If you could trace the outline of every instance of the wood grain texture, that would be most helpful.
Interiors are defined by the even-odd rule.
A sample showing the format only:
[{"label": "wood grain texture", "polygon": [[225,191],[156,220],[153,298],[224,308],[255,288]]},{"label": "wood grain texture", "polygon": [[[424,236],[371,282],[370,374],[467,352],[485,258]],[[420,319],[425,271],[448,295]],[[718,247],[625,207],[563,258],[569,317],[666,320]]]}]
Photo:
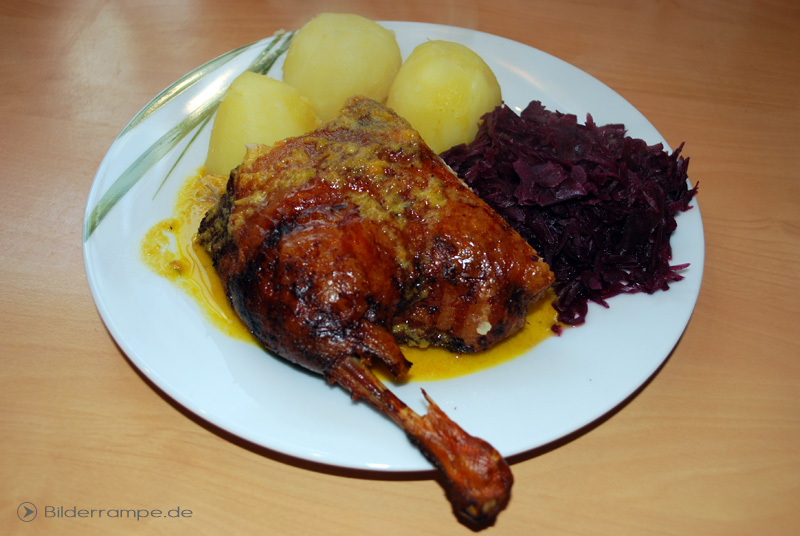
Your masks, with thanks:
[{"label": "wood grain texture", "polygon": [[[502,0],[322,1],[134,1],[82,0],[74,2],[6,0],[0,7],[0,149],[5,167],[0,180],[0,276],[4,286],[0,298],[0,534],[218,533],[440,535],[469,533],[454,518],[432,474],[378,475],[314,466],[253,446],[209,425],[183,410],[137,372],[107,333],[89,294],[81,254],[81,220],[94,173],[113,139],[131,117],[155,95],[187,71],[235,47],[263,38],[279,28],[296,28],[318,11],[348,11],[381,20],[406,20],[452,24],[501,35],[551,53],[600,79],[642,111],[673,147],[685,140],[692,181],[698,181],[706,242],[706,265],[701,293],[692,320],[666,364],[650,382],[618,410],[558,444],[514,459],[516,483],[510,507],[487,533],[569,535],[780,535],[800,532],[800,338],[797,331],[800,246],[800,187],[796,161],[800,115],[800,5],[795,1],[657,1]],[[180,520],[44,519],[22,524],[15,509],[21,502],[93,508],[181,508],[193,514]]]}]

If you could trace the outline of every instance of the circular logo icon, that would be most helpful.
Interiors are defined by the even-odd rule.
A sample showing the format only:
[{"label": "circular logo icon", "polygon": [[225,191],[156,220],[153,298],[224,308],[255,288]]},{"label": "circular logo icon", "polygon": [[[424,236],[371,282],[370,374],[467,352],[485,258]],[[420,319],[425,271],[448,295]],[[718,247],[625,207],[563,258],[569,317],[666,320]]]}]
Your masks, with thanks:
[{"label": "circular logo icon", "polygon": [[19,519],[24,522],[29,522],[34,520],[37,516],[37,508],[33,503],[29,502],[22,502],[17,509],[17,514]]}]

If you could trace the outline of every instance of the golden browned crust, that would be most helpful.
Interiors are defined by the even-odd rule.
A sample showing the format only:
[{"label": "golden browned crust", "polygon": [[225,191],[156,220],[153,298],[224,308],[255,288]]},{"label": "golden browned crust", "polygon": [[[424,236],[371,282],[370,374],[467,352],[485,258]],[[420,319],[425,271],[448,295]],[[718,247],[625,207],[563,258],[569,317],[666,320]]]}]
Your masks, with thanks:
[{"label": "golden browned crust", "polygon": [[[522,328],[527,308],[554,279],[534,250],[450,171],[405,121],[375,101],[356,98],[348,102],[340,116],[317,131],[267,147],[252,147],[242,165],[233,172],[225,199],[208,216],[201,227],[200,237],[209,247],[234,306],[267,347],[292,360],[322,372],[328,367],[312,354],[376,356],[399,370],[405,368],[386,331],[402,342],[435,344],[460,352],[480,351]],[[298,339],[319,341],[312,345],[281,340],[284,333]]]}]

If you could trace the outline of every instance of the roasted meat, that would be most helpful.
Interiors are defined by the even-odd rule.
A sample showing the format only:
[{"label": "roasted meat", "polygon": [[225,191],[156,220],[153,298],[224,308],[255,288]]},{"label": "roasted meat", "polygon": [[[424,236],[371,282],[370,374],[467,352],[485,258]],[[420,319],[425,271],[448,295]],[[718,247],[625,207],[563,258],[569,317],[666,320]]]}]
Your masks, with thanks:
[{"label": "roasted meat", "polygon": [[421,417],[399,400],[371,371],[372,362],[381,362],[399,379],[410,367],[397,343],[440,346],[459,352],[481,351],[522,328],[527,310],[553,281],[553,274],[532,248],[458,178],[401,118],[377,102],[355,96],[346,103],[339,117],[314,132],[273,145],[249,147],[243,163],[232,172],[223,196],[201,222],[198,238],[211,255],[233,307],[262,344],[273,353],[316,372],[349,391],[354,398],[365,399],[401,426],[410,438],[445,475],[445,489],[457,515],[477,524],[491,523],[507,503],[513,478],[505,461],[491,445],[462,431],[426,396],[429,412]]}]

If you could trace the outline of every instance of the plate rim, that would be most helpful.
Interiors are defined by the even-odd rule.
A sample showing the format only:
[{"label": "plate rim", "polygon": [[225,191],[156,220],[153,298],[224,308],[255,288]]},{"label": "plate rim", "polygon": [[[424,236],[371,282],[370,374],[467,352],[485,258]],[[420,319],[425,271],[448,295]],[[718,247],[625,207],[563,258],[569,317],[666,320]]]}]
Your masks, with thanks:
[{"label": "plate rim", "polygon": [[[92,297],[103,321],[114,340],[124,352],[126,358],[160,390],[199,418],[242,439],[289,457],[329,466],[384,472],[402,472],[425,471],[432,469],[428,463],[409,463],[381,467],[360,463],[343,463],[332,458],[320,458],[307,455],[252,439],[246,430],[218,422],[194,401],[177,392],[164,386],[168,380],[149,367],[130,343],[115,319],[111,317],[95,282],[92,266],[91,236],[82,242],[84,266]],[[559,62],[567,69],[575,70],[610,91],[633,111],[641,116],[655,131],[667,150],[669,146],[664,138],[634,106],[600,80],[557,57],[526,44],[482,31],[439,24],[398,21],[377,21],[392,29],[396,27],[410,27],[418,30],[431,29],[448,32],[478,34],[484,38],[497,39],[520,46],[545,56],[551,61]],[[700,271],[696,281],[697,289],[688,310],[687,317],[680,332],[676,334],[674,342],[655,368],[644,377],[639,385],[643,385],[658,372],[674,350],[689,322],[698,298],[704,268],[705,252],[704,236],[699,206],[696,199],[691,204],[699,226],[700,258],[692,261],[692,268]],[[99,183],[106,161],[133,119],[125,125],[106,152],[94,177],[87,200],[82,225],[84,225],[93,207],[91,203]],[[543,443],[521,450],[505,452],[504,456],[515,457],[553,442],[576,430],[572,429],[565,434],[561,433]],[[635,389],[622,397],[616,404],[598,411],[585,425],[590,424],[616,408],[637,391]],[[268,37],[243,46],[251,51],[261,46],[274,37]],[[214,61],[214,59],[199,66],[185,75],[195,72]],[[143,111],[155,98],[142,108]],[[681,222],[679,214],[679,229]]]}]

